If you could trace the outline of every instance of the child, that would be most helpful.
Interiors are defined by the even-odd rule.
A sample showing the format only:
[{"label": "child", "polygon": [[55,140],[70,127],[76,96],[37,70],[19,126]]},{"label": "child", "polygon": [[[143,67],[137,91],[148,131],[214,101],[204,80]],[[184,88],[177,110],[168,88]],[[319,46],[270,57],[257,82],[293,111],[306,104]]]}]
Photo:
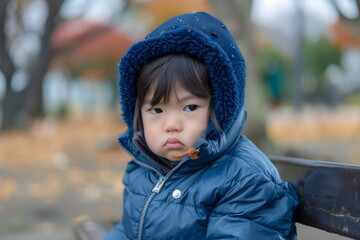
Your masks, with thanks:
[{"label": "child", "polygon": [[129,163],[124,178],[124,210],[121,222],[111,230],[105,240],[134,239],[234,239],[255,240],[296,239],[296,230],[292,217],[298,202],[296,194],[291,185],[282,181],[275,168],[264,154],[241,133],[246,119],[245,100],[245,62],[232,36],[223,23],[209,14],[201,11],[172,18],[161,25],[142,41],[133,45],[123,57],[120,63],[120,94],[123,117],[129,129],[119,136],[119,143],[133,156],[133,160]]}]

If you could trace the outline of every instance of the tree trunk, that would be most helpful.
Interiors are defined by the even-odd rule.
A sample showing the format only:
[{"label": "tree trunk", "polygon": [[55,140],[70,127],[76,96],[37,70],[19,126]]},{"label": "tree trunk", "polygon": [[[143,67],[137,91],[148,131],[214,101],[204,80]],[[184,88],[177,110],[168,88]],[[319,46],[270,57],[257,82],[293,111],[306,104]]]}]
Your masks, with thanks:
[{"label": "tree trunk", "polygon": [[37,117],[44,117],[43,92],[43,86],[44,78],[47,72],[51,58],[52,58],[53,54],[50,48],[50,41],[52,33],[56,26],[58,18],[58,13],[62,4],[63,4],[64,0],[53,0],[51,1],[45,1],[48,5],[48,15],[45,26],[44,33],[41,39],[41,45],[42,47],[38,56],[36,60],[29,73],[29,84],[26,96],[27,97],[26,106],[26,118],[31,119]]},{"label": "tree trunk", "polygon": [[12,60],[9,54],[7,46],[5,28],[6,11],[10,0],[5,0],[0,2],[0,60],[0,70],[4,74],[6,87],[5,88],[5,93],[2,105],[3,105],[2,113],[1,130],[9,129],[16,122],[17,116],[16,111],[17,107],[16,100],[16,94],[11,88],[11,80],[16,69]]},{"label": "tree trunk", "polygon": [[28,67],[28,71],[29,83],[23,91],[15,93],[11,87],[11,81],[16,68],[10,56],[7,44],[7,38],[5,30],[6,18],[6,13],[10,0],[2,0],[0,3],[0,55],[1,59],[0,64],[0,69],[5,76],[6,82],[6,92],[2,103],[3,107],[1,130],[7,130],[12,128],[16,128],[27,125],[30,119],[37,117],[41,117],[44,115],[43,100],[43,81],[53,54],[50,48],[50,38],[58,20],[59,20],[58,13],[64,0],[60,0],[44,1],[48,6],[48,16],[46,21],[43,35],[41,39],[41,49],[38,55]]}]

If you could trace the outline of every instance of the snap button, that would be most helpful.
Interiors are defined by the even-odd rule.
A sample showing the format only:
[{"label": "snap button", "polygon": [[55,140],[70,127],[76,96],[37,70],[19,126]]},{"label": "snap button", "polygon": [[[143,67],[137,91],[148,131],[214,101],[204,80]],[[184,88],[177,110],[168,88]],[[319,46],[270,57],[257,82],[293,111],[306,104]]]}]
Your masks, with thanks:
[{"label": "snap button", "polygon": [[173,198],[177,199],[178,198],[181,196],[181,191],[177,189],[175,190],[174,190],[172,194]]}]

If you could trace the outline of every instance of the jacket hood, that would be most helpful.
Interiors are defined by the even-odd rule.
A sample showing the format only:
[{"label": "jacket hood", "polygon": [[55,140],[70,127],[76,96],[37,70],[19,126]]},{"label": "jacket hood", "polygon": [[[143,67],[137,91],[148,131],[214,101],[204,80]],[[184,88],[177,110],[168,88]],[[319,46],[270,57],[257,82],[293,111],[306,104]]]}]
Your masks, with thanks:
[{"label": "jacket hood", "polygon": [[[170,19],[161,25],[141,41],[131,46],[121,60],[119,66],[120,77],[119,84],[120,101],[123,118],[129,129],[133,129],[133,123],[136,95],[136,80],[139,69],[152,59],[165,55],[173,53],[184,53],[194,56],[203,61],[207,69],[210,81],[213,96],[214,110],[217,119],[222,130],[226,132],[230,129],[238,117],[241,111],[245,109],[245,93],[246,67],[244,59],[233,37],[223,22],[208,13],[202,12],[193,12],[195,13],[184,14]],[[216,131],[214,126],[210,122],[208,132],[209,136]]]}]

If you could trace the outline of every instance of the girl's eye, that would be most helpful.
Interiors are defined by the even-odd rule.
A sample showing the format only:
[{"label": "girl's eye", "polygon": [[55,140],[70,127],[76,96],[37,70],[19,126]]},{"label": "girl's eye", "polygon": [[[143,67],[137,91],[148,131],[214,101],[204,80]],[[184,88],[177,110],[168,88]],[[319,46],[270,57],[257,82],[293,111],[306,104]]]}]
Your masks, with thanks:
[{"label": "girl's eye", "polygon": [[152,114],[158,114],[162,112],[163,112],[161,108],[152,108],[148,111]]},{"label": "girl's eye", "polygon": [[196,105],[187,105],[186,107],[185,105],[184,111],[194,111],[199,107]]}]

